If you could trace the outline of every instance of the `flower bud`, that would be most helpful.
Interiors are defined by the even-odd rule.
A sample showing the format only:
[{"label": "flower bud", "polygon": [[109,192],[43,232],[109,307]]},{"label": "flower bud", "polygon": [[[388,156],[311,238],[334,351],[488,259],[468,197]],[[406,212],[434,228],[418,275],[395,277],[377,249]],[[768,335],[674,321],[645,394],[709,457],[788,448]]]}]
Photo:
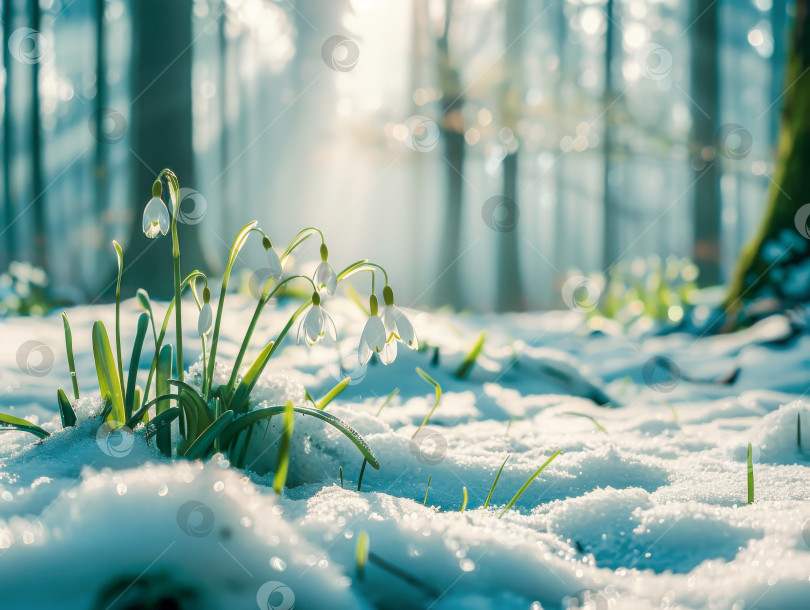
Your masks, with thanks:
[{"label": "flower bud", "polygon": [[315,306],[319,306],[321,302],[320,294],[316,291],[314,291],[312,297],[312,304]]},{"label": "flower bud", "polygon": [[372,316],[376,316],[378,312],[378,301],[376,295],[372,294],[371,293],[370,300],[370,315]]},{"label": "flower bud", "polygon": [[322,243],[320,247],[320,251],[321,261],[327,261],[328,257],[328,249],[325,243]]},{"label": "flower bud", "polygon": [[390,306],[394,305],[394,299],[393,292],[389,285],[386,285],[383,290],[383,295],[386,306]]},{"label": "flower bud", "polygon": [[162,184],[159,178],[153,183],[152,190],[152,196],[158,198],[162,198]]},{"label": "flower bud", "polygon": [[272,248],[272,244],[270,240],[267,236],[263,236],[262,244],[265,250],[268,250]]},{"label": "flower bud", "polygon": [[203,291],[203,299],[204,303],[208,303],[210,300],[210,291],[208,287],[206,286]]}]

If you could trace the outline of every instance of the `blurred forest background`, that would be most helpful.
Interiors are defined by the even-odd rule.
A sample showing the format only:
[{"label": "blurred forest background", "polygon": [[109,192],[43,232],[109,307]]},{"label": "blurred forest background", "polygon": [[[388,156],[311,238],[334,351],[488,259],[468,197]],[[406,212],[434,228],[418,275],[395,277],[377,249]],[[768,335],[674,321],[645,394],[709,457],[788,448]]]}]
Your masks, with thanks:
[{"label": "blurred forest background", "polygon": [[[774,167],[793,2],[779,0],[2,0],[2,142],[0,148],[0,271],[21,260],[46,269],[52,296],[86,303],[110,287],[116,264],[109,240],[119,239],[127,255],[126,293],[143,284],[157,297],[171,293],[169,239],[148,241],[141,232],[141,214],[155,176],[162,167],[173,167],[185,189],[181,211],[184,272],[199,267],[215,271],[222,264],[235,231],[254,217],[282,247],[300,228],[315,225],[324,229],[336,267],[368,256],[390,269],[400,305],[450,305],[483,310],[557,307],[564,274],[608,269],[619,260],[651,255],[689,257],[697,262],[704,286],[728,281],[742,245],[754,234],[765,209]],[[248,253],[246,268],[263,266],[260,249]]]}]

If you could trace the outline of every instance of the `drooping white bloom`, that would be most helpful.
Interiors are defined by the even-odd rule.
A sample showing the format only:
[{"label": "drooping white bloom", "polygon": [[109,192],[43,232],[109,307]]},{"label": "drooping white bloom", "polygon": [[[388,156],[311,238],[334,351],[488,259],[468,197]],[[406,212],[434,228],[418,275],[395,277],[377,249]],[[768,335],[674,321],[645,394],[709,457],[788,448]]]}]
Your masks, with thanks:
[{"label": "drooping white bloom", "polygon": [[315,271],[314,278],[314,283],[319,290],[325,289],[329,295],[334,295],[337,285],[337,276],[333,268],[326,260],[322,260]]},{"label": "drooping white bloom", "polygon": [[390,341],[385,344],[384,348],[380,354],[380,358],[384,365],[387,365],[391,363],[395,360],[397,353],[397,343],[394,341]]},{"label": "drooping white bloom", "polygon": [[266,250],[268,261],[268,277],[271,277],[277,281],[281,280],[283,273],[283,265],[278,255],[272,247]]},{"label": "drooping white bloom", "polygon": [[160,235],[164,235],[169,231],[170,222],[168,210],[161,198],[157,197],[152,197],[145,207],[143,214],[143,231],[146,236],[151,239]]},{"label": "drooping white bloom", "polygon": [[374,352],[381,354],[386,347],[386,332],[382,320],[376,315],[372,315],[368,318],[361,336],[358,350],[359,364],[364,366],[369,360]]},{"label": "drooping white bloom", "polygon": [[213,329],[213,312],[210,303],[206,302],[203,305],[199,313],[198,324],[198,333],[202,336],[207,334]]},{"label": "drooping white bloom", "polygon": [[302,332],[308,345],[312,346],[322,339],[327,336],[336,342],[336,328],[334,322],[326,311],[319,305],[314,304],[307,313],[299,326],[297,339],[300,343]]},{"label": "drooping white bloom", "polygon": [[386,337],[387,342],[400,341],[412,350],[418,349],[418,340],[412,325],[408,318],[399,308],[392,304],[384,307],[381,314],[381,318],[385,329]]}]

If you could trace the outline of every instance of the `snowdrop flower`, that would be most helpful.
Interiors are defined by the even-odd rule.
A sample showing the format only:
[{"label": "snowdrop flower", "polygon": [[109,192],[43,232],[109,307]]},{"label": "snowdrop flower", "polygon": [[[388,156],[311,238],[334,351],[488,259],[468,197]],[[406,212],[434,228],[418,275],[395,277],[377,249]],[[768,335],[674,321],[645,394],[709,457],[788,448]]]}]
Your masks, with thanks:
[{"label": "snowdrop flower", "polygon": [[312,296],[312,306],[299,326],[297,339],[300,342],[302,331],[308,345],[312,346],[328,335],[334,341],[336,341],[336,328],[334,322],[320,304],[321,301],[318,293],[314,292]]},{"label": "snowdrop flower", "polygon": [[360,343],[358,352],[360,365],[365,365],[369,360],[374,352],[378,353],[384,365],[390,364],[396,358],[396,344],[392,342],[386,342],[386,331],[383,322],[377,314],[378,310],[378,304],[376,296],[373,293],[370,298],[370,310],[371,314],[366,323],[360,339]]},{"label": "snowdrop flower", "polygon": [[204,290],[203,295],[204,304],[200,311],[198,321],[198,332],[201,337],[207,334],[212,330],[213,324],[213,314],[211,306],[209,302],[210,296],[209,288],[208,290],[207,286]]},{"label": "snowdrop flower", "polygon": [[316,270],[314,276],[314,282],[319,291],[325,288],[330,296],[334,294],[337,286],[337,276],[334,270],[327,260],[328,256],[328,250],[325,244],[322,244],[320,249],[321,261]]},{"label": "snowdrop flower", "polygon": [[418,341],[412,325],[405,314],[398,308],[394,304],[393,290],[387,284],[383,291],[384,300],[386,305],[381,313],[381,317],[386,333],[386,342],[391,345],[393,340],[400,341],[412,350],[418,349]]},{"label": "snowdrop flower", "polygon": [[160,197],[152,197],[146,206],[143,213],[143,231],[147,237],[151,239],[161,235],[165,235],[169,229],[169,214],[166,206]]},{"label": "snowdrop flower", "polygon": [[271,277],[277,281],[281,280],[283,273],[283,265],[278,255],[273,248],[269,238],[264,237],[262,242],[267,254],[268,262],[269,277]]}]

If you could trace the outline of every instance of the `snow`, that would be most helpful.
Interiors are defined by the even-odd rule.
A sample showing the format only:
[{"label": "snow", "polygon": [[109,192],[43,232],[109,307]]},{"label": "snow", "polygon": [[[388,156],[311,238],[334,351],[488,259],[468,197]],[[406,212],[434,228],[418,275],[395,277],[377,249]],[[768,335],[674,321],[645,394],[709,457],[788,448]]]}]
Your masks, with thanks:
[{"label": "snow", "polygon": [[[340,432],[313,418],[296,415],[288,489],[278,498],[271,489],[276,452],[254,442],[255,472],[236,471],[222,455],[203,463],[160,459],[138,433],[106,436],[89,417],[100,411],[89,332],[98,317],[113,329],[113,307],[94,306],[69,310],[82,397],[76,405],[79,426],[62,430],[55,399],[58,385],[71,394],[59,315],[0,321],[3,412],[30,419],[53,434],[41,443],[30,434],[11,431],[0,433],[0,584],[4,607],[131,608],[174,598],[179,608],[465,608],[717,608],[806,608],[810,589],[810,402],[802,398],[810,387],[810,335],[793,335],[788,319],[775,316],[737,334],[716,336],[624,334],[611,325],[592,333],[581,313],[563,312],[511,315],[457,315],[409,311],[425,351],[399,350],[397,361],[386,368],[378,363],[356,371],[354,382],[327,409],[363,434],[382,465],[379,471],[366,467],[361,492],[356,491],[362,457]],[[254,394],[254,407],[304,401],[305,389],[319,397],[342,378],[340,367],[356,349],[364,318],[351,302],[335,298],[324,303],[339,328],[339,344],[310,347],[289,341],[266,370]],[[249,300],[230,296],[218,352],[226,365],[236,356],[252,307]],[[264,314],[246,362],[279,331],[293,309],[286,304]],[[184,303],[186,365],[192,382],[199,370],[194,304]],[[481,330],[488,332],[482,355],[466,381],[451,376]],[[411,438],[433,404],[433,389],[414,372],[419,365],[443,386],[442,400],[426,429]],[[557,449],[563,450],[500,520],[499,512],[531,474]],[[122,303],[125,360],[139,311],[134,302]],[[356,572],[356,543],[361,531],[369,534],[371,555],[362,577]],[[747,443],[753,444],[756,503],[747,506]],[[489,508],[482,508],[495,475],[509,454]],[[141,384],[153,353],[147,344],[142,358]],[[264,442],[274,444],[280,422],[272,421]],[[396,386],[400,393],[377,415],[381,403]],[[470,495],[465,513],[460,513],[463,486]],[[719,381],[740,368],[733,384]],[[797,419],[806,435],[797,446]]]}]

